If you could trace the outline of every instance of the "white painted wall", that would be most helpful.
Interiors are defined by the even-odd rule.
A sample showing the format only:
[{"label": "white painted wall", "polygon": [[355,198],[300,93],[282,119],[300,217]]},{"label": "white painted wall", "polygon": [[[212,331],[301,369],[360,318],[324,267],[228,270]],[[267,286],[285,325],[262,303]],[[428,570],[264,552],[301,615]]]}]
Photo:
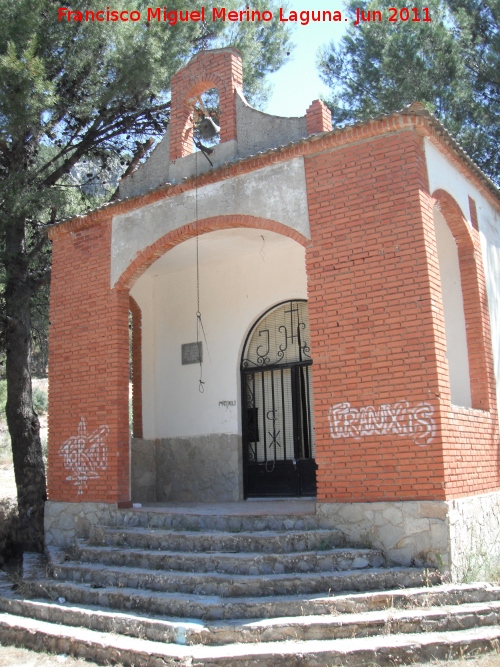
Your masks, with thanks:
[{"label": "white painted wall", "polygon": [[458,406],[472,407],[469,366],[466,333],[466,327],[457,244],[445,220],[437,208],[434,208],[434,221],[441,282],[445,327],[446,343],[451,395],[451,403]]},{"label": "white painted wall", "polygon": [[425,144],[425,149],[430,191],[432,193],[438,189],[444,189],[456,200],[462,211],[465,218],[470,221],[470,215],[468,201],[468,196],[474,199],[476,203],[487,289],[495,372],[497,391],[497,402],[500,406],[500,211],[493,208],[480,191],[469,182],[427,138]]},{"label": "white painted wall", "polygon": [[[152,265],[130,292],[142,310],[143,372],[143,422],[145,439],[204,435],[214,433],[241,433],[240,412],[240,362],[243,345],[247,334],[257,319],[271,306],[287,299],[307,298],[307,284],[305,268],[305,249],[293,240],[271,232],[249,229],[234,229],[214,232],[199,237],[200,270],[200,308],[208,343],[209,358],[205,343],[203,369],[204,393],[199,392],[200,367],[196,364],[182,366],[181,361],[181,344],[196,341],[196,240],[192,239],[175,247]],[[219,401],[236,401],[236,406],[220,406]]]},{"label": "white painted wall", "polygon": [[114,217],[112,224],[111,275],[112,287],[134,259],[138,253],[169,232],[194,221],[198,218],[207,218],[222,215],[249,215],[277,221],[301,233],[305,238],[310,238],[310,234],[304,162],[301,157],[260,169],[225,180],[203,186]]}]

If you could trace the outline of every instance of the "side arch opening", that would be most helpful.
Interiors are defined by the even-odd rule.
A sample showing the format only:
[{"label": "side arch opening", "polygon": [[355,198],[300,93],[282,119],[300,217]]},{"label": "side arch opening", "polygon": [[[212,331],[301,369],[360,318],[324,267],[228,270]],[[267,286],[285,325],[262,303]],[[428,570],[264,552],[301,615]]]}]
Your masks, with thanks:
[{"label": "side arch opening", "polygon": [[452,233],[437,206],[434,210],[434,223],[440,275],[443,311],[445,327],[446,349],[450,386],[450,399],[452,404],[464,407],[472,407],[472,402],[465,313],[458,248]]},{"label": "side arch opening", "polygon": [[446,346],[450,386],[450,401],[453,405],[489,411],[490,407],[491,379],[488,370],[488,357],[491,346],[487,301],[479,233],[464,217],[456,201],[445,190],[438,190],[433,194],[436,204],[433,211],[442,295]]}]

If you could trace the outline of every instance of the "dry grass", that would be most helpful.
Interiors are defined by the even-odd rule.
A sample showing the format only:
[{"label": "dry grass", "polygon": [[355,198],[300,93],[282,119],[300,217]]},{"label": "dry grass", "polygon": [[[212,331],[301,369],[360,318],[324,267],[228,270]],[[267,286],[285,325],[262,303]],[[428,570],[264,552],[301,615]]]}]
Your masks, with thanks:
[{"label": "dry grass", "polygon": [[[98,667],[96,663],[74,658],[66,655],[55,655],[43,653],[38,653],[24,649],[12,647],[5,647],[0,645],[0,667],[59,667],[62,665],[65,667]],[[445,661],[437,661],[430,663],[423,663],[413,664],[412,667],[500,667],[500,655],[496,653],[483,655],[464,659]],[[366,667],[375,667],[373,664]]]},{"label": "dry grass", "polygon": [[0,646],[0,667],[61,667],[62,664],[65,667],[97,667],[96,663],[89,662],[82,659],[78,659],[65,655],[54,655],[43,653],[38,653],[24,649]]},{"label": "dry grass", "polygon": [[444,661],[435,661],[428,663],[414,665],[411,667],[500,667],[500,654],[496,653],[492,653],[463,659]]}]

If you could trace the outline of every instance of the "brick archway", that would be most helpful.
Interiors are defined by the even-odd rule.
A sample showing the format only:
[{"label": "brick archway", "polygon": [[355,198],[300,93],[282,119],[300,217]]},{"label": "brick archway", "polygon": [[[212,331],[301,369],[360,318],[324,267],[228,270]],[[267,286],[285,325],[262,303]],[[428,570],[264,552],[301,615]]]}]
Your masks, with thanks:
[{"label": "brick archway", "polygon": [[488,411],[495,401],[493,390],[493,365],[490,328],[486,288],[479,233],[469,225],[455,199],[446,190],[440,189],[434,192],[432,197],[448,226],[457,244],[462,292],[463,297],[470,376],[472,408]]},{"label": "brick archway", "polygon": [[295,230],[281,223],[268,219],[247,215],[228,215],[208,218],[187,224],[166,234],[140,252],[129,266],[123,273],[115,285],[116,290],[129,290],[142,274],[158,259],[167,252],[181,243],[197,236],[215,231],[237,228],[260,229],[274,232],[290,238],[305,247],[310,243],[308,239]]}]

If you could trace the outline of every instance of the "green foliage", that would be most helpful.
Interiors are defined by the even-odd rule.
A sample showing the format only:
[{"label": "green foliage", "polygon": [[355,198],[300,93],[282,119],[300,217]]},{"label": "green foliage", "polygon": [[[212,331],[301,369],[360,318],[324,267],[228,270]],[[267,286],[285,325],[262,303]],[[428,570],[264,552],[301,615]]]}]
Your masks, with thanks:
[{"label": "green foliage", "polygon": [[7,384],[6,380],[0,380],[0,421],[5,420],[5,409],[7,397]]},{"label": "green foliage", "polygon": [[[181,22],[172,26],[154,20],[149,23],[58,21],[58,6],[50,0],[0,0],[0,81],[0,240],[0,302],[3,298],[2,287],[8,278],[13,259],[12,253],[6,255],[6,233],[18,225],[23,227],[25,258],[29,258],[30,289],[34,295],[40,286],[48,282],[47,273],[50,262],[50,248],[43,241],[43,229],[49,223],[81,213],[106,201],[114,191],[119,178],[145,139],[160,139],[169,122],[169,82],[172,75],[200,48],[234,45],[242,51],[244,63],[244,89],[249,99],[256,104],[263,103],[267,94],[265,76],[279,68],[291,48],[288,28],[279,23]],[[148,4],[145,0],[122,0],[120,10],[138,9],[146,17]],[[103,9],[97,0],[77,1],[70,9],[92,10]],[[277,9],[277,1],[256,0],[255,9]],[[46,336],[46,326],[38,319],[38,347]],[[168,10],[186,10],[185,2],[172,0]],[[238,0],[227,0],[227,9],[240,7]],[[204,2],[190,4],[189,10],[200,8]],[[0,338],[0,349],[5,346],[4,338]],[[34,311],[41,304],[32,303]]]},{"label": "green foliage", "polygon": [[435,114],[485,172],[496,182],[500,182],[500,37],[499,29],[500,0],[431,0],[412,4],[421,10],[424,6],[429,8],[432,22],[389,22],[387,8],[408,6],[403,0],[358,1],[348,0],[347,10],[354,18],[357,7],[365,11],[384,9],[384,20],[380,22],[364,22],[350,27],[338,46],[332,43],[321,51],[319,61],[321,76],[333,92],[329,101],[335,123],[353,122],[400,109],[414,101],[424,102],[429,110]]},{"label": "green foliage", "polygon": [[46,377],[48,365],[48,335],[49,319],[48,315],[49,303],[49,285],[44,285],[36,291],[31,300],[31,356],[30,363],[32,376],[38,378]]},{"label": "green foliage", "polygon": [[[271,25],[265,22],[241,23],[231,23],[219,40],[219,46],[233,46],[242,52],[243,60],[244,92],[248,101],[255,106],[262,108],[265,104],[269,96],[270,88],[265,79],[266,75],[275,71],[281,66],[292,49],[292,45],[289,37],[289,30],[284,23],[272,20]],[[278,15],[280,6],[285,7],[285,4],[267,0],[254,0],[251,5],[251,9],[262,12],[266,10],[272,11],[274,16]],[[244,8],[249,4],[236,4]]]},{"label": "green foliage", "polygon": [[47,412],[48,406],[48,396],[46,391],[41,387],[36,387],[33,391],[33,406],[35,410],[39,415]]}]

